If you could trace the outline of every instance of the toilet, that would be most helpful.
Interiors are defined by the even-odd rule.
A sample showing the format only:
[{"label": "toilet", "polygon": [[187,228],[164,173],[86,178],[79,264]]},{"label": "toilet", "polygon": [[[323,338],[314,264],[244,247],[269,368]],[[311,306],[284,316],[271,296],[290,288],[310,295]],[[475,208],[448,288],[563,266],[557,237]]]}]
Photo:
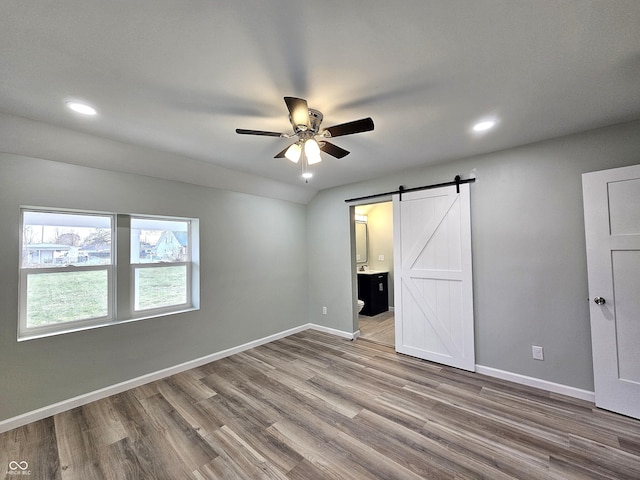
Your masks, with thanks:
[{"label": "toilet", "polygon": [[357,301],[358,305],[358,313],[364,308],[364,304],[365,305],[363,300],[358,299]]}]

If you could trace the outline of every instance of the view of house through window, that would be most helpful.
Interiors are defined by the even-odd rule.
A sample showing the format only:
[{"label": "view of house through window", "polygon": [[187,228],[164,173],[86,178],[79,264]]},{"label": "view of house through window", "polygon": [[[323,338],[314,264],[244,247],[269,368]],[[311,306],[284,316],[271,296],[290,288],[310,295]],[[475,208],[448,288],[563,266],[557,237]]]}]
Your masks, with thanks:
[{"label": "view of house through window", "polygon": [[111,317],[110,299],[113,258],[113,217],[106,215],[94,215],[32,211],[24,211],[21,266],[22,270],[24,327],[28,329],[41,329],[53,324],[93,319],[107,319]]},{"label": "view of house through window", "polygon": [[190,221],[163,220],[152,218],[139,218],[133,217],[131,221],[131,263],[134,274],[134,307],[135,311],[147,310],[181,305],[185,305],[189,299],[190,277],[189,265],[190,261]]},{"label": "view of house through window", "polygon": [[[182,219],[78,212],[49,211],[34,209],[23,209],[20,273],[20,312],[19,337],[24,338],[88,327],[109,322],[180,311],[192,307],[192,219]],[[130,265],[116,267],[117,245],[130,243]],[[120,275],[129,275],[130,279],[120,278],[124,283],[131,282],[131,293],[127,295],[120,290],[120,299],[115,296],[115,284]],[[115,312],[131,312],[127,318],[116,318]],[[116,222],[117,217],[126,217],[130,221]],[[118,223],[118,241],[116,241],[115,223]]]}]

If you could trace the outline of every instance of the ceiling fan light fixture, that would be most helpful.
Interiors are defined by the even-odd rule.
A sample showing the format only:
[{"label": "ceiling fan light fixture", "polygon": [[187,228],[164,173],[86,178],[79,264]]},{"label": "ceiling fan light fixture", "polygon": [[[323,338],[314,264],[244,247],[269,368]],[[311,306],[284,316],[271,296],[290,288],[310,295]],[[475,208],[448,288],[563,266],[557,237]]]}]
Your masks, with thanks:
[{"label": "ceiling fan light fixture", "polygon": [[306,180],[307,180],[313,177],[313,173],[309,172],[305,172],[302,174],[302,178]]},{"label": "ceiling fan light fixture", "polygon": [[294,143],[289,147],[285,153],[286,158],[294,163],[298,163],[299,160],[301,155],[302,149],[301,145],[298,143]]},{"label": "ceiling fan light fixture", "polygon": [[309,139],[305,141],[304,147],[305,155],[307,159],[308,164],[311,165],[321,162],[320,151],[320,147],[315,139]]}]

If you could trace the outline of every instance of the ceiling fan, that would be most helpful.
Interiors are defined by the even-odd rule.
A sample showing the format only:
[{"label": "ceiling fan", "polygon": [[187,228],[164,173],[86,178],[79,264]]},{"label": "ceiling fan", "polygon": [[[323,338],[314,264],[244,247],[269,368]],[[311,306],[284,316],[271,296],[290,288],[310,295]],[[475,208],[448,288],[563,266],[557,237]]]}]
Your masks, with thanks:
[{"label": "ceiling fan", "polygon": [[288,138],[297,137],[297,141],[290,145],[273,157],[276,158],[286,158],[297,164],[302,157],[303,177],[307,180],[313,175],[307,171],[307,166],[321,161],[320,152],[324,152],[339,159],[344,157],[351,152],[326,141],[325,139],[335,137],[370,131],[374,129],[374,123],[370,117],[320,129],[323,115],[320,111],[309,108],[306,100],[294,97],[283,97],[289,112],[289,118],[293,128],[293,134],[256,130],[236,129],[236,133],[240,134]]}]

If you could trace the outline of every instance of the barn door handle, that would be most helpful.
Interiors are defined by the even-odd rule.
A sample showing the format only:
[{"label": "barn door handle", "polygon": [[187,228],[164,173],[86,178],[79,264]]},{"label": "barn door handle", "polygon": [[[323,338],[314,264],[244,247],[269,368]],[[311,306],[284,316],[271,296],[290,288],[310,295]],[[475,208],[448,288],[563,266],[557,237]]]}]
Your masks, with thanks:
[{"label": "barn door handle", "polygon": [[603,297],[595,297],[594,300],[595,303],[599,305],[603,305],[607,302],[606,301]]}]

